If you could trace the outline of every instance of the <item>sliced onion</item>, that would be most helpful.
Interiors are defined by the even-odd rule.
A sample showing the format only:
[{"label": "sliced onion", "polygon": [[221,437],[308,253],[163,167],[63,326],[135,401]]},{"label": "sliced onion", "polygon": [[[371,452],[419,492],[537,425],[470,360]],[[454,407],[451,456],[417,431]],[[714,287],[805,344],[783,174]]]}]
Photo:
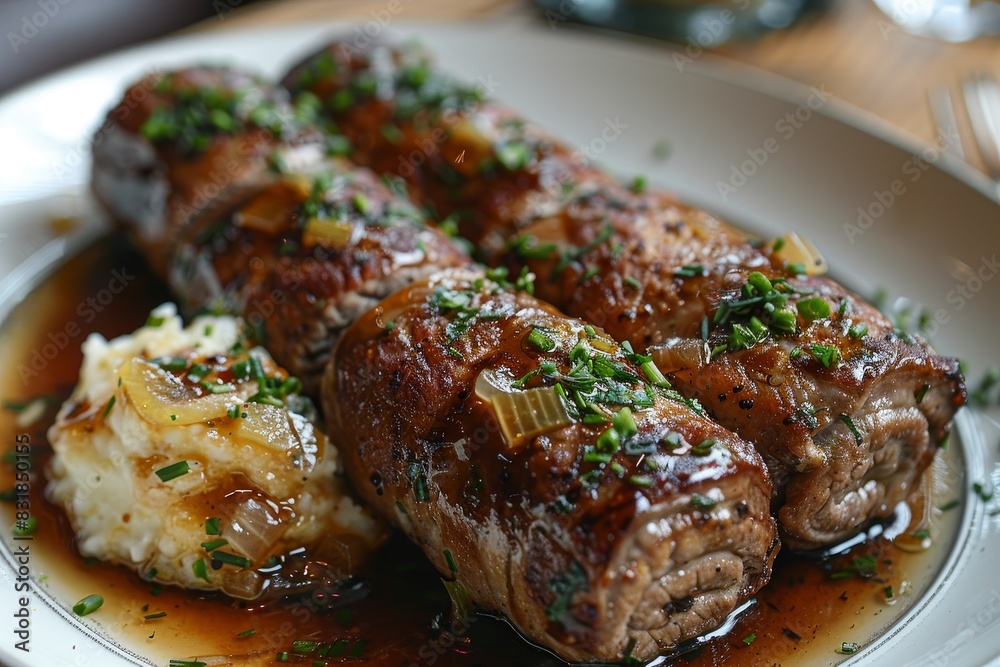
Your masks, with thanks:
[{"label": "sliced onion", "polygon": [[240,418],[234,419],[233,430],[236,437],[248,441],[252,444],[278,451],[285,451],[298,445],[297,440],[293,435],[288,420],[286,411],[282,408],[266,404],[254,403],[248,403],[241,408],[242,413]]},{"label": "sliced onion", "polygon": [[477,379],[475,390],[478,397],[492,405],[505,440],[510,447],[517,449],[533,437],[574,423],[555,387],[546,387],[523,390],[515,390],[509,381],[490,368],[481,372]]},{"label": "sliced onion", "polygon": [[199,392],[194,387],[185,384],[173,374],[140,358],[136,357],[124,363],[120,370],[121,384],[131,403],[142,417],[153,423],[163,425],[186,425],[208,421],[225,416],[234,398],[228,394],[207,394],[199,396]]},{"label": "sliced onion", "polygon": [[589,343],[593,348],[612,355],[616,350],[617,345],[611,341],[600,336],[596,336],[593,338],[589,339]]},{"label": "sliced onion", "polygon": [[775,251],[774,255],[777,259],[785,264],[803,264],[807,275],[818,275],[825,274],[828,270],[828,264],[817,248],[807,239],[794,232],[790,232],[781,238],[783,242],[779,250]]},{"label": "sliced onion", "polygon": [[237,555],[242,555],[249,559],[256,565],[262,564],[271,553],[289,526],[282,520],[277,509],[261,498],[254,495],[250,495],[235,504],[225,518],[220,531],[223,537],[228,540],[229,546]]},{"label": "sliced onion", "polygon": [[239,570],[228,570],[222,584],[222,590],[231,597],[246,600],[254,600],[260,597],[268,578],[255,570],[247,568]]},{"label": "sliced onion", "polygon": [[240,417],[233,420],[233,432],[236,439],[259,447],[290,454],[294,464],[305,472],[311,471],[315,466],[318,454],[318,436],[310,422],[300,415],[288,412],[285,408],[265,404],[250,403],[242,405]]},{"label": "sliced onion", "polygon": [[357,226],[346,221],[330,220],[311,218],[307,222],[303,231],[303,241],[307,246],[318,245],[334,248],[343,248],[350,243]]},{"label": "sliced onion", "polygon": [[289,227],[291,221],[295,219],[301,206],[301,196],[296,196],[301,188],[295,184],[287,184],[284,189],[292,192],[287,195],[273,188],[267,190],[252,200],[237,213],[235,220],[238,226],[277,235]]},{"label": "sliced onion", "polygon": [[669,373],[677,371],[698,368],[705,364],[711,355],[706,342],[696,338],[670,338],[660,345],[650,348],[649,353],[658,369],[663,373]]}]

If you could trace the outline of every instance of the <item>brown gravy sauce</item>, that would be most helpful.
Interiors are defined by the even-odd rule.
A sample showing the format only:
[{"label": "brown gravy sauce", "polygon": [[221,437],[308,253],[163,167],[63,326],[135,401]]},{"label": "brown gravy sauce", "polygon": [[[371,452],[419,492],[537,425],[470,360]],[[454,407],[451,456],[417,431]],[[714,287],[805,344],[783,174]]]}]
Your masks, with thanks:
[{"label": "brown gravy sauce", "polygon": [[[13,449],[16,435],[29,434],[32,447],[31,512],[40,524],[32,543],[33,574],[43,591],[67,608],[91,592],[104,596],[104,606],[85,620],[129,652],[147,657],[154,665],[166,665],[169,660],[223,655],[228,658],[206,661],[211,665],[279,665],[278,654],[288,650],[290,663],[329,665],[350,662],[389,666],[537,666],[562,664],[553,656],[526,643],[503,621],[479,616],[456,634],[448,631],[450,602],[438,577],[416,548],[397,535],[370,564],[369,596],[353,604],[325,610],[307,600],[257,605],[236,602],[218,594],[201,594],[149,583],[123,567],[84,560],[74,548],[72,532],[62,513],[44,499],[45,467],[51,452],[44,436],[58,405],[71,393],[81,361],[80,345],[93,330],[109,337],[129,333],[144,323],[150,309],[170,297],[123,242],[106,238],[64,265],[25,300],[3,325],[0,354],[6,372],[0,396],[6,401],[24,401],[41,395],[57,398],[41,420],[27,427],[17,426],[17,414],[5,409],[0,417],[0,451]],[[822,560],[782,553],[770,583],[728,632],[664,663],[689,666],[736,665],[834,664],[847,657],[836,652],[844,642],[869,643],[917,601],[943,563],[955,535],[957,510],[937,515],[933,526],[934,546],[921,553],[906,553],[882,537],[875,537],[837,556]],[[106,288],[114,270],[136,277],[108,304],[86,302]],[[338,657],[293,654],[293,640],[334,644]],[[12,503],[0,503],[0,519],[6,527],[14,523]],[[12,487],[13,467],[0,466],[0,490]],[[959,468],[947,459],[936,463],[938,479]],[[938,505],[951,500],[946,491],[935,499]],[[143,616],[160,612],[168,615],[147,621]],[[952,488],[961,488],[953,478],[948,481]],[[252,636],[237,635],[252,628]]]}]

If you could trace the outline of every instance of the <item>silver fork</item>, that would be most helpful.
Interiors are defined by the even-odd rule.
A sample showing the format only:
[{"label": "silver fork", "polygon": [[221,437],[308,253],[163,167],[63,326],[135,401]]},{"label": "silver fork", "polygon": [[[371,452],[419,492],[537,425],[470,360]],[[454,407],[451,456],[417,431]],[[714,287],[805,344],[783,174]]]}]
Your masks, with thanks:
[{"label": "silver fork", "polygon": [[[961,82],[962,99],[973,133],[973,139],[986,167],[988,175],[997,183],[997,192],[1000,196],[1000,85],[994,76],[987,74],[978,74],[964,78]],[[939,136],[945,139],[945,149],[961,159],[965,158],[951,94],[946,87],[936,87],[929,91],[930,108]]]},{"label": "silver fork", "polygon": [[964,101],[978,149],[987,167],[990,176],[995,180],[1000,180],[1000,85],[993,76],[985,74],[965,78],[962,84]]}]

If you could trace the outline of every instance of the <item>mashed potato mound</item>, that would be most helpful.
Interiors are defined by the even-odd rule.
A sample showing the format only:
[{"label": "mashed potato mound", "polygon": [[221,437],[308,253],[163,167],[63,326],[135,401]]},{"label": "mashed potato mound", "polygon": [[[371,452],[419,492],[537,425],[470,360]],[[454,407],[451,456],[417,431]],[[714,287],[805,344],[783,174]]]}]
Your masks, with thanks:
[{"label": "mashed potato mound", "polygon": [[144,328],[110,341],[94,333],[85,341],[79,383],[48,434],[54,453],[49,470],[48,496],[66,511],[74,529],[80,554],[126,565],[148,579],[194,589],[219,590],[238,598],[278,597],[318,587],[334,587],[356,573],[357,566],[385,539],[384,526],[351,498],[341,477],[337,451],[314,426],[315,412],[309,400],[299,395],[300,383],[279,368],[262,348],[247,349],[241,321],[230,317],[202,316],[185,328],[171,303],[155,309]]}]

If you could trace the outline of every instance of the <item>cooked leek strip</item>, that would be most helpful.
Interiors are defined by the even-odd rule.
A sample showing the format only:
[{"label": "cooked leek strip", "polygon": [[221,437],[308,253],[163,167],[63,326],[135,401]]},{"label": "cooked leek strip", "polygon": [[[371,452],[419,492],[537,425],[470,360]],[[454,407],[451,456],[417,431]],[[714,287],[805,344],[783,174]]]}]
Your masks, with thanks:
[{"label": "cooked leek strip", "polygon": [[662,373],[670,373],[675,371],[691,369],[701,367],[709,357],[710,353],[705,342],[695,338],[670,338],[660,345],[650,348],[648,353],[652,358],[653,362]]},{"label": "cooked leek strip", "polygon": [[175,375],[140,358],[136,357],[124,363],[120,370],[121,385],[135,409],[145,419],[155,424],[166,425],[186,425],[203,422],[226,416],[233,399],[232,395],[208,393],[200,396],[200,390],[184,383]]},{"label": "cooked leek strip", "polygon": [[504,439],[511,448],[517,449],[536,436],[574,423],[556,387],[544,387],[525,390],[517,390],[513,388],[512,381],[507,381],[494,370],[488,369],[481,372],[477,379],[475,391],[477,396],[492,405]]},{"label": "cooked leek strip", "polygon": [[283,408],[261,403],[248,403],[241,407],[241,418],[234,420],[232,428],[237,438],[256,445],[279,451],[284,451],[298,445],[298,440],[292,432],[287,413]]},{"label": "cooked leek strip", "polygon": [[828,264],[817,248],[807,239],[794,232],[790,232],[776,240],[773,245],[775,249],[774,256],[785,265],[796,265],[800,264],[805,267],[805,274],[810,275],[818,275],[825,274],[828,270]]},{"label": "cooked leek strip", "polygon": [[356,226],[348,222],[335,220],[325,220],[311,217],[307,222],[303,231],[303,241],[306,246],[317,245],[333,248],[343,248],[349,244],[355,231]]}]

